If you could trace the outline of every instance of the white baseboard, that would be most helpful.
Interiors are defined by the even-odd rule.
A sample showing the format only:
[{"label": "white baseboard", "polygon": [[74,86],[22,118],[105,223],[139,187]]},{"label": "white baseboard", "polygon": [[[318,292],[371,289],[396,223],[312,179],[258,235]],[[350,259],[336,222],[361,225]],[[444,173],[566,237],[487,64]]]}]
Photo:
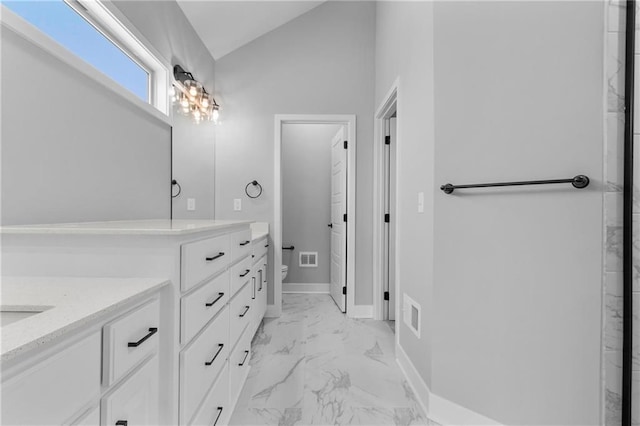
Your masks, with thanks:
[{"label": "white baseboard", "polygon": [[373,305],[354,305],[347,308],[347,316],[351,318],[373,318]]},{"label": "white baseboard", "polygon": [[282,283],[282,293],[311,293],[330,294],[330,283]]},{"label": "white baseboard", "polygon": [[483,426],[487,425],[496,426],[502,426],[500,423],[448,400],[432,393],[430,396],[430,406],[431,410],[429,417],[433,420],[443,425],[466,425]]},{"label": "white baseboard", "polygon": [[430,419],[443,425],[481,425],[502,426],[500,423],[432,393],[401,346],[396,344],[396,359],[411,388],[414,392],[418,401],[422,408]]},{"label": "white baseboard", "polygon": [[265,317],[268,318],[277,318],[280,316],[275,305],[267,305],[267,308],[265,313]]},{"label": "white baseboard", "polygon": [[400,368],[408,382],[424,412],[428,414],[430,413],[430,390],[403,349],[399,344],[396,344],[396,360]]}]

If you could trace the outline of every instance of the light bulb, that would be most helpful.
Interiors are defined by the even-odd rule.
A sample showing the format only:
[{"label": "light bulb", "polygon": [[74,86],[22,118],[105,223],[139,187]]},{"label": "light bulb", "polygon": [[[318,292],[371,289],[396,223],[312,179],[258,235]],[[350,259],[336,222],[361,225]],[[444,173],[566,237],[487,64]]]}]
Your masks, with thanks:
[{"label": "light bulb", "polygon": [[209,95],[207,94],[203,94],[202,97],[201,102],[203,108],[204,106],[205,110],[209,105]]},{"label": "light bulb", "polygon": [[217,123],[219,116],[219,114],[218,109],[214,109],[212,115],[212,117],[214,122]]}]

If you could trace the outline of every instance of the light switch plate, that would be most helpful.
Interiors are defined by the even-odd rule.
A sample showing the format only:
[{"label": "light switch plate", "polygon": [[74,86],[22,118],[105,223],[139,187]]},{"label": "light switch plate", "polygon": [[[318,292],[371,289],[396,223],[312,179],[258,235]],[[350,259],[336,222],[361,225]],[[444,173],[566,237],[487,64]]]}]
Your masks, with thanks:
[{"label": "light switch plate", "polygon": [[424,192],[418,192],[418,212],[420,213],[424,213]]},{"label": "light switch plate", "polygon": [[195,198],[188,198],[187,201],[187,210],[190,211],[195,211],[196,209],[196,202]]},{"label": "light switch plate", "polygon": [[241,211],[242,207],[241,203],[241,199],[234,199],[234,211]]}]

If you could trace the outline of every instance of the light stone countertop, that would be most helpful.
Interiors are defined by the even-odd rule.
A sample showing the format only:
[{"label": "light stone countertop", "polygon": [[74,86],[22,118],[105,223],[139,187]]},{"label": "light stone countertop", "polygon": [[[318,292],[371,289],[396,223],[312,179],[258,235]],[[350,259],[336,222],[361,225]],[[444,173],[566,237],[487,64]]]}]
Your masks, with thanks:
[{"label": "light stone countertop", "polygon": [[1,284],[0,310],[10,310],[37,311],[39,307],[52,307],[42,312],[6,325],[0,329],[1,339],[0,361],[4,362],[32,349],[69,334],[98,318],[109,315],[131,301],[142,300],[147,296],[170,282],[159,278],[107,278],[51,277],[3,277]]},{"label": "light stone countertop", "polygon": [[250,224],[252,235],[252,241],[255,242],[260,239],[268,235],[269,233],[269,222],[254,222]]},{"label": "light stone countertop", "polygon": [[116,221],[71,223],[24,225],[6,226],[0,227],[0,234],[75,234],[98,235],[184,235],[213,230],[222,230],[244,224],[251,224],[252,221],[218,220],[173,220],[158,219],[154,220],[138,220]]}]

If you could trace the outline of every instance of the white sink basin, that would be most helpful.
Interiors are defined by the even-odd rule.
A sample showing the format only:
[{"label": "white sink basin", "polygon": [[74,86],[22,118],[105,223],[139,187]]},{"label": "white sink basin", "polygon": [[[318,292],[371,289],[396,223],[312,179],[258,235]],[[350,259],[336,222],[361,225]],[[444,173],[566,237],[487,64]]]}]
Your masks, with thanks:
[{"label": "white sink basin", "polygon": [[29,317],[36,315],[45,311],[53,307],[51,306],[0,306],[0,327],[3,327]]}]

